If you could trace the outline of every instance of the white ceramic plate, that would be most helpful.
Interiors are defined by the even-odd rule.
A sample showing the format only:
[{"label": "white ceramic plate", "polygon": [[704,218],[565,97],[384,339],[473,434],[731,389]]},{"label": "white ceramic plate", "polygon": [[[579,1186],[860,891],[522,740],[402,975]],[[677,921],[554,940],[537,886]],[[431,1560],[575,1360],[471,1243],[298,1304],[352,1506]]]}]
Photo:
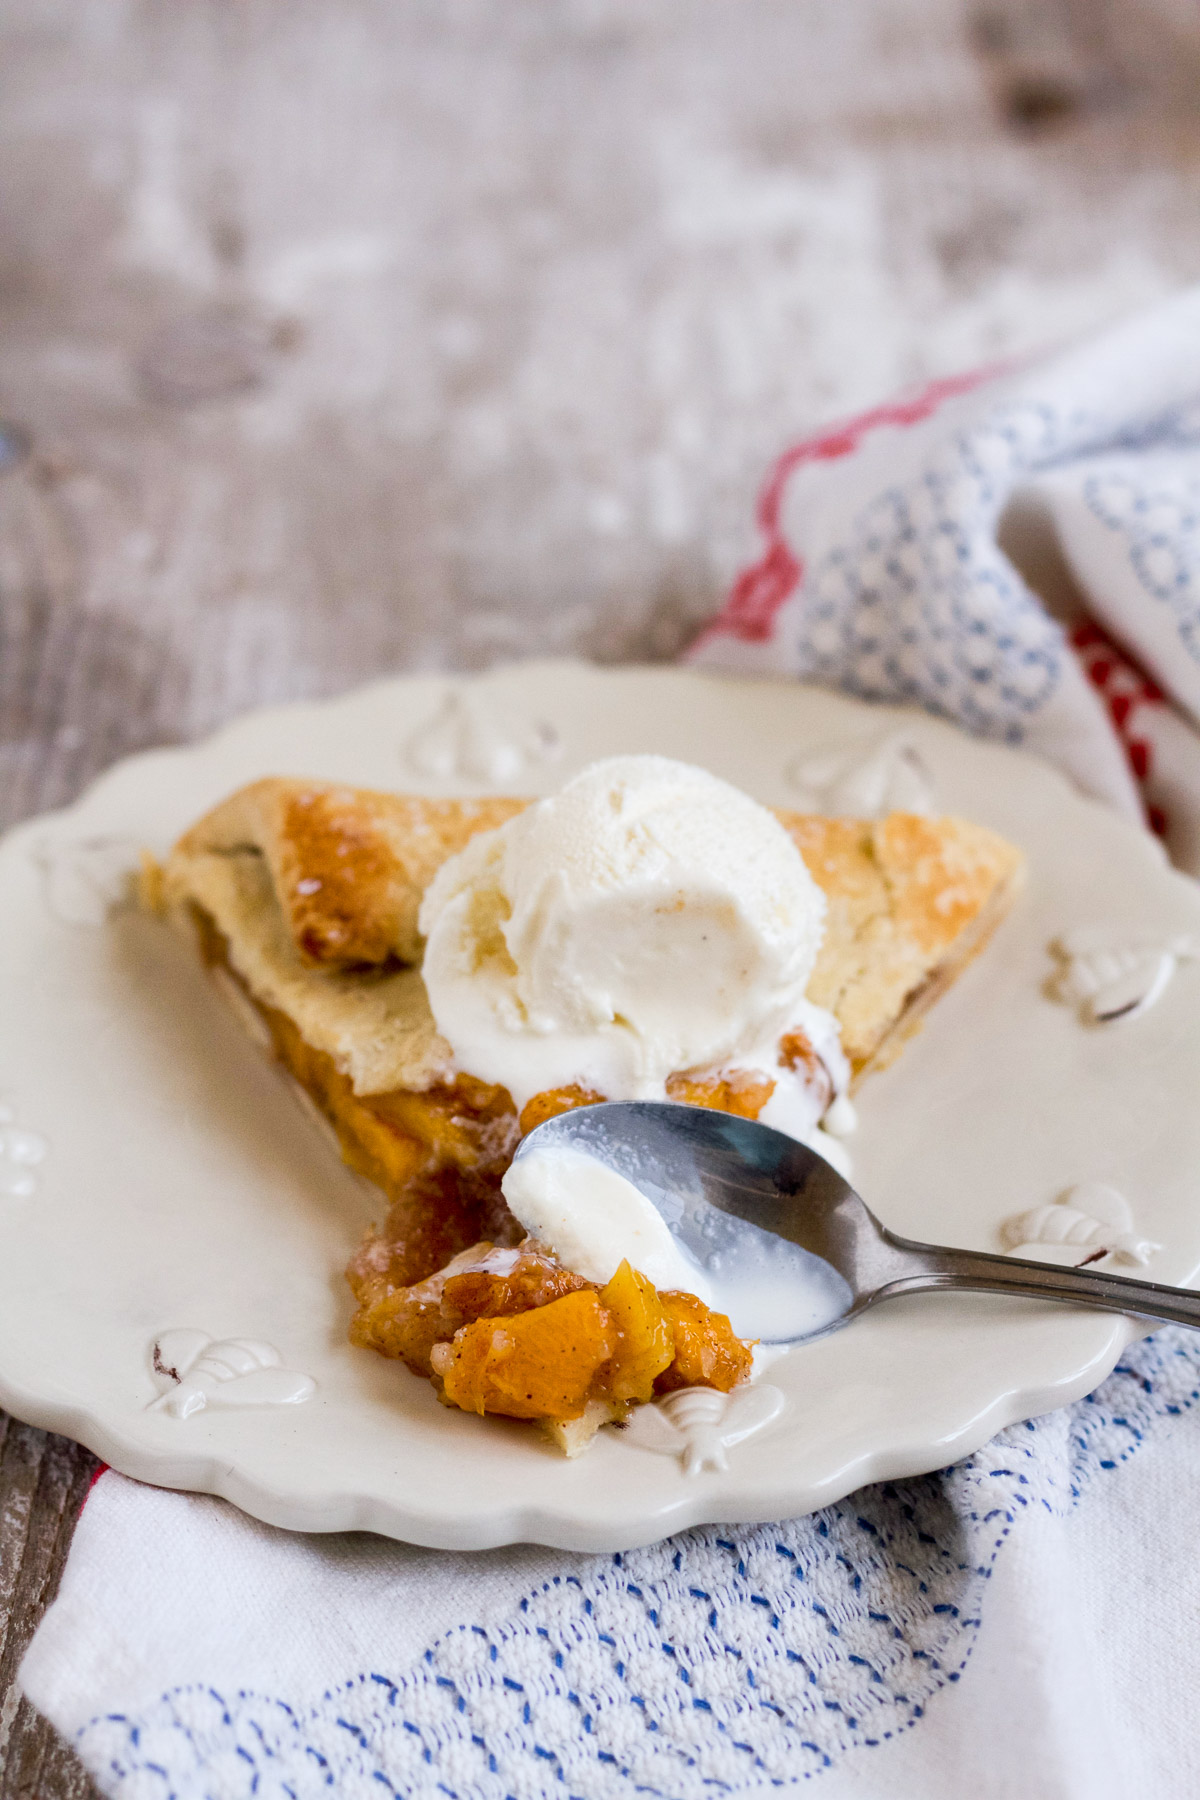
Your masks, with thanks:
[{"label": "white ceramic plate", "polygon": [[[79,1438],[118,1469],[152,1483],[215,1492],[274,1524],[308,1530],[366,1528],[427,1545],[469,1549],[523,1540],[594,1551],[633,1547],[697,1522],[768,1520],[821,1506],[867,1481],[929,1470],[972,1450],[1002,1425],[1079,1397],[1107,1373],[1136,1328],[1123,1319],[1045,1304],[958,1295],[895,1301],[826,1340],[790,1352],[767,1376],[783,1399],[776,1417],[727,1450],[728,1468],[687,1476],[680,1460],[607,1431],[584,1458],[566,1463],[523,1426],[444,1410],[426,1382],[345,1342],[350,1303],[340,1270],[379,1199],[342,1168],[172,933],[128,909],[104,912],[139,844],[163,851],[182,828],[236,785],[272,772],[442,793],[547,791],[599,754],[653,750],[703,764],[768,803],[798,804],[793,768],[840,753],[854,766],[897,729],[931,775],[939,804],[997,828],[1027,849],[1032,879],[1017,909],[893,1067],[864,1085],[854,1152],[857,1184],[883,1219],[909,1236],[994,1250],[1002,1221],[1087,1179],[1110,1183],[1128,1198],[1138,1228],[1161,1244],[1152,1276],[1186,1283],[1200,1265],[1200,966],[1185,962],[1154,1007],[1122,1025],[1089,1028],[1046,993],[1055,934],[1097,921],[1131,933],[1200,934],[1200,889],[1168,869],[1157,847],[1028,757],[969,740],[927,717],[868,708],[815,690],[657,670],[603,671],[570,664],[532,664],[473,680],[400,678],[332,702],[254,713],[199,747],[140,755],[111,770],[73,809],[20,827],[0,847],[0,1090],[10,1115],[0,1134],[0,1401],[20,1417]],[[160,1359],[184,1376],[208,1338],[271,1345],[283,1371],[207,1385],[208,1405],[181,1419],[154,1402],[171,1376],[151,1370],[151,1345],[171,1330]]]}]

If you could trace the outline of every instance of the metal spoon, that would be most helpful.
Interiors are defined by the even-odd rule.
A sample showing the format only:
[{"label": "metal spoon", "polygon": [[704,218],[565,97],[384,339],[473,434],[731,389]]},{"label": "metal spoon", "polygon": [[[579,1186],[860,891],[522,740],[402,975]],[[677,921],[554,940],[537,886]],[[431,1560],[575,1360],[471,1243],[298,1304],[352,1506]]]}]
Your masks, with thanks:
[{"label": "metal spoon", "polygon": [[[769,1268],[784,1293],[784,1314],[770,1307],[769,1329],[734,1328],[767,1341],[794,1342],[822,1335],[880,1301],[925,1290],[976,1290],[1062,1301],[1200,1327],[1200,1293],[1093,1269],[1080,1269],[909,1241],[882,1225],[846,1180],[814,1150],[767,1126],[720,1112],[672,1102],[626,1102],[594,1105],[557,1116],[529,1133],[518,1154],[565,1146],[613,1166],[653,1202],[675,1236],[703,1268],[720,1264],[723,1280],[749,1269],[752,1285]],[[813,1318],[811,1305],[787,1317],[788,1261],[798,1275],[797,1292],[816,1271],[824,1293],[823,1318]]]}]

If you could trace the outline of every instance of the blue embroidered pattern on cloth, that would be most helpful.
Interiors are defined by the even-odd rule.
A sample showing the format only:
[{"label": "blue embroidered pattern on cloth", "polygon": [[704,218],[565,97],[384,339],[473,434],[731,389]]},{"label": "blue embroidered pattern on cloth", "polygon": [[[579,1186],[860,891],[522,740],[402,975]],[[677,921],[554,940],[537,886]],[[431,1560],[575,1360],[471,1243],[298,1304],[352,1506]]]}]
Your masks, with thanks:
[{"label": "blue embroidered pattern on cloth", "polygon": [[864,698],[918,704],[984,734],[1017,740],[1022,718],[1046,703],[1054,689],[1065,650],[1061,628],[1046,615],[997,546],[994,527],[1018,475],[1048,464],[1080,430],[1068,431],[1050,407],[1031,405],[994,408],[982,421],[945,439],[916,479],[887,489],[859,514],[852,540],[827,552],[809,575],[797,648],[801,673]]},{"label": "blue embroidered pattern on cloth", "polygon": [[1154,465],[1143,471],[1130,463],[1091,477],[1084,485],[1084,499],[1094,516],[1123,539],[1130,564],[1146,593],[1171,610],[1182,646],[1193,660],[1200,661],[1200,470],[1174,458],[1169,466]]},{"label": "blue embroidered pattern on cloth", "polygon": [[[1182,449],[1194,443],[1195,421],[1176,411],[1131,431],[1032,402],[996,405],[979,420],[944,437],[914,479],[888,487],[860,512],[847,540],[826,551],[809,571],[793,639],[796,672],[865,699],[919,705],[987,736],[1018,743],[1026,721],[1053,698],[1068,651],[1061,627],[1047,615],[998,546],[995,529],[1005,503],[1021,479],[1104,451]],[[1130,463],[1129,490],[1100,517],[1131,532],[1134,563],[1150,591],[1174,605],[1191,654],[1200,654],[1196,605],[1200,584],[1200,552],[1195,499],[1146,491]]]},{"label": "blue embroidered pattern on cloth", "polygon": [[488,1628],[466,1623],[437,1640],[414,1669],[361,1673],[316,1703],[199,1687],[172,1692],[137,1717],[109,1714],[79,1733],[79,1752],[109,1792],[141,1800],[218,1796],[223,1800],[400,1794],[408,1800],[531,1800],[548,1794],[585,1800],[630,1800],[639,1793],[675,1800],[754,1793],[811,1779],[851,1749],[879,1745],[918,1722],[931,1696],[960,1677],[975,1642],[989,1577],[1005,1539],[1035,1507],[1065,1515],[1092,1481],[1134,1455],[1155,1422],[1188,1409],[1200,1398],[1200,1336],[1169,1329],[1133,1346],[1096,1394],[1068,1409],[1005,1431],[977,1455],[939,1475],[867,1489],[813,1516],[775,1526],[694,1530],[653,1548],[597,1560],[587,1577],[555,1579],[524,1599],[512,1618]]}]

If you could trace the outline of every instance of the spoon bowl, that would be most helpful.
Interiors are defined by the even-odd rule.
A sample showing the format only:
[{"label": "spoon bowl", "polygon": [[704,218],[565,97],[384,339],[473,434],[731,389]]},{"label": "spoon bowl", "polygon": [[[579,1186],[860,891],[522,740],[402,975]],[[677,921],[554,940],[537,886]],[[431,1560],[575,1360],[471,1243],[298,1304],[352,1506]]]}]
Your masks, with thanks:
[{"label": "spoon bowl", "polygon": [[1090,1268],[1075,1268],[917,1242],[900,1236],[880,1222],[846,1179],[813,1148],[755,1121],[678,1102],[601,1103],[558,1115],[530,1132],[516,1155],[562,1149],[583,1154],[614,1169],[651,1201],[675,1239],[701,1269],[718,1278],[735,1331],[770,1343],[796,1343],[822,1336],[883,1300],[924,1290],[970,1290],[1025,1295],[1200,1327],[1200,1293]]}]

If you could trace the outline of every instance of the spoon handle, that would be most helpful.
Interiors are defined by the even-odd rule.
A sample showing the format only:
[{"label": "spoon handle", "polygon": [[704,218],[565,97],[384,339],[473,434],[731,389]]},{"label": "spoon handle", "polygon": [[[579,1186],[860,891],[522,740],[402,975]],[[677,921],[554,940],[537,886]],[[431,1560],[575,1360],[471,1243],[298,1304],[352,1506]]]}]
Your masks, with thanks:
[{"label": "spoon handle", "polygon": [[1088,1305],[1115,1312],[1140,1315],[1200,1329],[1200,1292],[1139,1279],[1120,1277],[1098,1269],[1074,1268],[1002,1256],[914,1243],[885,1231],[887,1242],[904,1257],[878,1291],[878,1298],[931,1289],[991,1291]]}]

